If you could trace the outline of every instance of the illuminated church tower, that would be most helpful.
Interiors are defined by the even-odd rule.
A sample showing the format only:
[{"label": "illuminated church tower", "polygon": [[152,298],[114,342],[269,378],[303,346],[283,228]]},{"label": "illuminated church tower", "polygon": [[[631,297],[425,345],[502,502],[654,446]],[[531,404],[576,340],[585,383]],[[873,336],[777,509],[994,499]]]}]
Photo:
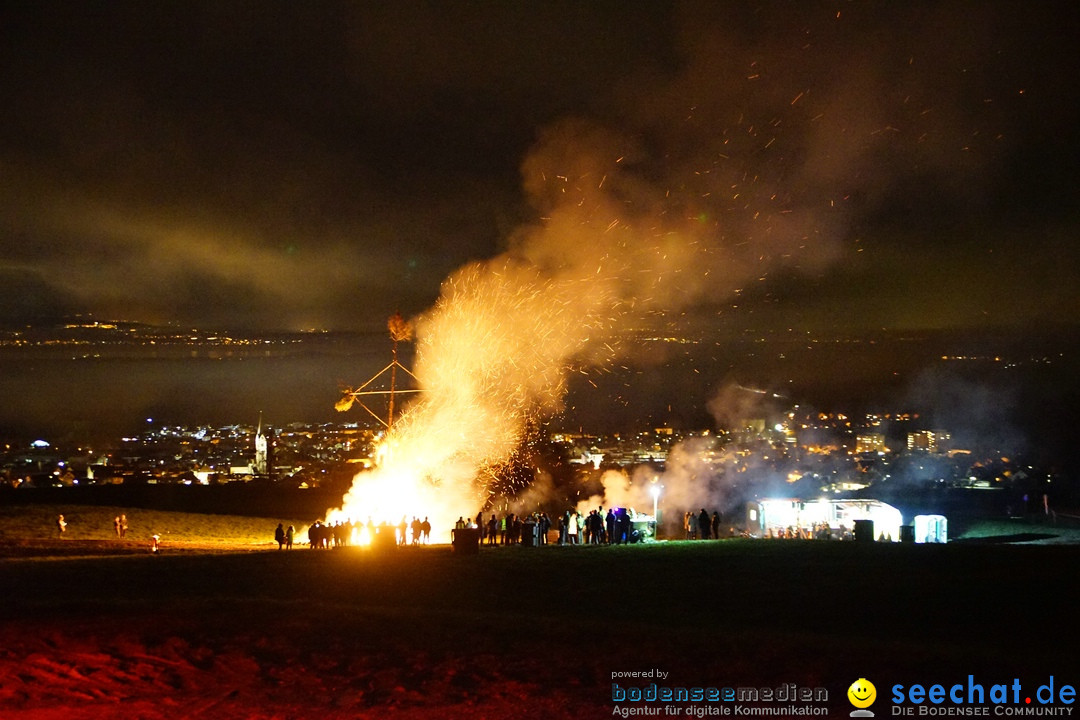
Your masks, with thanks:
[{"label": "illuminated church tower", "polygon": [[260,413],[259,423],[255,437],[255,458],[253,466],[253,471],[255,475],[262,476],[268,476],[271,468],[268,438],[262,427],[262,418]]}]

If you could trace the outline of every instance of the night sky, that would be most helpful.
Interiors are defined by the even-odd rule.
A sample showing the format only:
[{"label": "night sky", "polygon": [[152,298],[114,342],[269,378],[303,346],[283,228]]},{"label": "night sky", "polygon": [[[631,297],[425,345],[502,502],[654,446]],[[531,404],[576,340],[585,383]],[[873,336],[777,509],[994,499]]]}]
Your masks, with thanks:
[{"label": "night sky", "polygon": [[0,9],[0,318],[16,323],[79,313],[97,317],[228,329],[380,329],[395,309],[412,316],[432,306],[444,279],[465,263],[509,253],[551,264],[520,238],[577,206],[599,234],[622,218],[658,258],[677,257],[663,278],[686,297],[656,305],[650,312],[681,328],[795,328],[810,331],[1011,326],[1074,321],[1080,306],[1076,282],[1078,105],[1075,98],[1080,7],[1074,2],[302,2],[7,2]]}]

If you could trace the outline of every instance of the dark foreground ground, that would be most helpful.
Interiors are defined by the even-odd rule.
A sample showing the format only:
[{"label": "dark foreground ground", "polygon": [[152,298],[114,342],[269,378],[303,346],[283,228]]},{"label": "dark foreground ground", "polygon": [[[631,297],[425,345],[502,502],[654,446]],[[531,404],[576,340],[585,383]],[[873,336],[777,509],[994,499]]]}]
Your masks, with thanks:
[{"label": "dark foreground ground", "polygon": [[[8,557],[0,562],[0,718],[259,718],[607,718],[620,705],[612,701],[612,673],[663,670],[665,686],[778,687],[790,683],[829,691],[820,717],[848,717],[847,687],[863,676],[878,686],[877,717],[889,716],[892,684],[963,682],[972,674],[987,686],[1019,679],[1030,691],[1053,675],[1057,684],[1080,685],[1075,583],[1080,547],[958,543],[943,546],[734,540],[611,547],[498,548],[470,557],[439,546],[381,552],[360,549],[138,554],[76,558]],[[671,706],[668,717],[733,709],[718,702]],[[618,678],[621,687],[659,681]]]}]

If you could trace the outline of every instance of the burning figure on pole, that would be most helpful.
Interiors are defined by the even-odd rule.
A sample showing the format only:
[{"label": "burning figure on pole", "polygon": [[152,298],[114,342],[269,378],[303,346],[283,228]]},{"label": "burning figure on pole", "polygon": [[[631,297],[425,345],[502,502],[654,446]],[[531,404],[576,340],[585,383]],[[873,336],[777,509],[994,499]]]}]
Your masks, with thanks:
[{"label": "burning figure on pole", "polygon": [[[413,326],[401,316],[399,311],[388,319],[388,328],[392,342],[392,359],[390,363],[362,385],[357,388],[346,389],[342,398],[334,407],[340,412],[348,411],[356,401],[360,399],[360,405],[384,425],[388,432],[393,427],[395,413],[395,394],[400,393],[416,393],[413,389],[397,390],[397,372],[399,368],[415,380],[415,375],[398,361],[398,343],[412,340]],[[385,420],[367,406],[361,398],[370,396],[388,396],[388,408]],[[389,371],[389,390],[368,389],[376,381]]]}]

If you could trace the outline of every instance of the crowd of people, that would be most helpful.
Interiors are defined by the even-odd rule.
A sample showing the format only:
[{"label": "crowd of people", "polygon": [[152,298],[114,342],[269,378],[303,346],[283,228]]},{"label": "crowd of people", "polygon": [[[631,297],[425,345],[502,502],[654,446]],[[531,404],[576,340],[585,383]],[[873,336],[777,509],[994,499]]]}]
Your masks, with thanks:
[{"label": "crowd of people", "polygon": [[[377,525],[369,518],[366,524],[349,520],[330,523],[317,521],[308,528],[308,544],[311,549],[325,549],[346,547],[362,540],[365,534],[368,542],[375,543],[381,538],[387,538],[389,543],[397,546],[430,544],[431,523],[427,517],[422,520],[415,516],[409,522],[404,515],[398,525],[393,526],[385,522]],[[292,547],[295,531],[291,524],[286,530],[280,522],[275,532],[275,540],[279,545],[279,549]]]},{"label": "crowd of people", "polygon": [[[584,514],[577,510],[567,510],[553,522],[547,512],[534,512],[529,514],[482,512],[475,517],[459,516],[453,529],[477,531],[480,546],[543,545],[551,543],[561,545],[615,545],[637,542],[654,536],[656,531],[654,519],[650,516],[636,516],[633,510],[625,508],[605,508],[601,506]],[[384,538],[383,544],[402,546],[429,545],[432,527],[429,519],[415,516],[409,521],[404,515],[396,526],[384,522],[377,525],[369,518],[366,524],[349,520],[330,523],[315,521],[308,530],[309,546],[314,549],[325,549],[349,546],[366,535],[366,541],[373,544]],[[688,540],[720,539],[721,515],[715,511],[710,513],[703,508],[699,512],[687,511],[683,519],[684,538]],[[293,526],[284,527],[280,522],[275,532],[275,540],[281,549],[292,548],[295,532]]]},{"label": "crowd of people", "polygon": [[552,523],[546,513],[534,513],[525,516],[513,513],[508,513],[501,516],[492,512],[487,519],[481,511],[474,520],[468,520],[461,516],[455,524],[455,530],[472,529],[479,531],[479,541],[481,545],[506,545],[525,544],[532,545],[547,544],[547,535]]},{"label": "crowd of people", "polygon": [[407,523],[404,515],[398,525],[397,539],[398,545],[410,544],[415,546],[421,544],[430,544],[430,539],[431,525],[429,520],[426,516],[422,521],[417,517],[413,517],[411,522]]},{"label": "crowd of people", "polygon": [[[353,524],[349,522],[324,523],[321,521],[317,521],[308,528],[308,544],[311,549],[324,549],[346,547],[352,542]],[[295,529],[291,525],[283,531],[280,522],[275,533],[275,539],[279,544],[279,549],[286,548],[291,548],[295,533]]]},{"label": "crowd of people", "polygon": [[[809,528],[801,526],[791,526],[768,529],[765,534],[765,538],[776,539],[830,539],[837,538],[843,540],[850,540],[854,538],[853,533],[845,525],[841,524],[838,530],[833,530],[827,523],[813,523]],[[891,540],[891,536],[882,535],[881,540]]]},{"label": "crowd of people", "polygon": [[701,508],[699,514],[689,510],[685,512],[683,523],[684,532],[686,540],[707,539],[719,539],[721,520],[720,514],[716,510],[710,515],[705,508]]},{"label": "crowd of people", "polygon": [[[558,517],[555,526],[557,533],[555,542],[559,545],[600,544],[623,544],[643,539],[635,528],[633,511],[625,508],[598,508],[584,515],[576,510],[568,510]],[[547,545],[553,525],[551,518],[546,512],[534,512],[527,515],[508,513],[501,515],[492,512],[486,519],[482,512],[473,520],[460,516],[454,529],[479,529],[481,545]],[[650,525],[649,535],[654,531]]]}]

